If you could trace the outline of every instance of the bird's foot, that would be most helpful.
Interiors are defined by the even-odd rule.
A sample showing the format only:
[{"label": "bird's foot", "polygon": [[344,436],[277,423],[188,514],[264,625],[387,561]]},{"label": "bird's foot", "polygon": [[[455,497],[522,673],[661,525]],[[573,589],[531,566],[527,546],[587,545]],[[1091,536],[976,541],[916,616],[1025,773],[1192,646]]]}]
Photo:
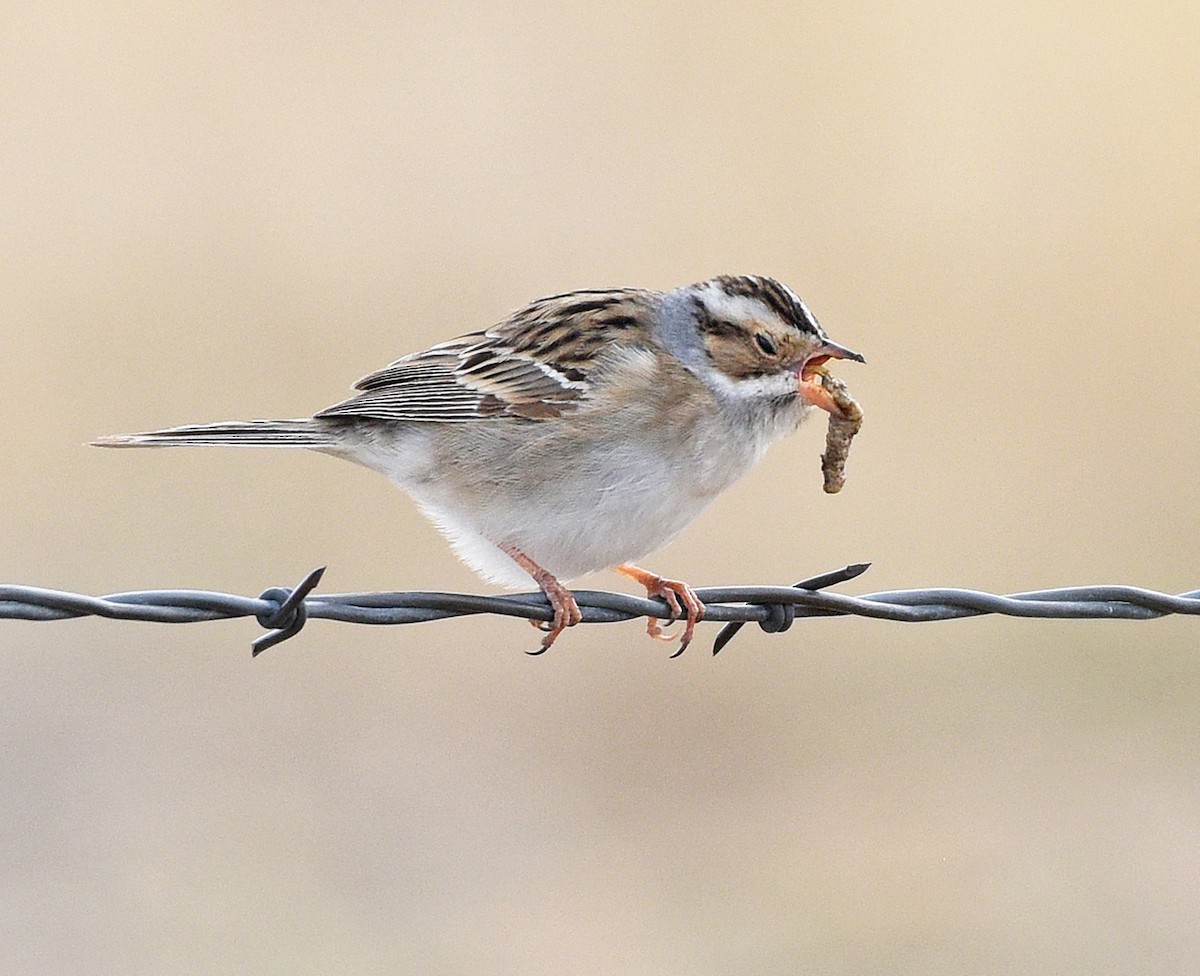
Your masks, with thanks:
[{"label": "bird's foot", "polygon": [[[631,564],[623,564],[616,567],[617,571],[637,581],[646,588],[648,597],[664,599],[670,612],[668,624],[672,623],[682,616],[686,617],[683,633],[679,638],[679,647],[670,657],[676,657],[683,653],[694,637],[695,625],[704,617],[705,607],[690,586],[680,581],[668,579]],[[665,642],[674,641],[676,636],[665,634],[657,618],[649,618],[647,625],[647,634],[654,639]]]}]

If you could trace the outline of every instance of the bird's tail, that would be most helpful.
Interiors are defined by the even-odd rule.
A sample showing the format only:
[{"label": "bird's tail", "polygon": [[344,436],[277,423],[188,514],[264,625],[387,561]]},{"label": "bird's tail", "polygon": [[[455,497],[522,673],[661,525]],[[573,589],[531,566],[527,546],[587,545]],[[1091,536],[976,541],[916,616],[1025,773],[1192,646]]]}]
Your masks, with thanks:
[{"label": "bird's tail", "polygon": [[250,447],[293,447],[318,448],[331,446],[334,442],[327,423],[313,419],[285,419],[276,420],[235,421],[181,426],[147,432],[104,436],[91,442],[92,446],[124,448],[129,447],[221,446]]}]

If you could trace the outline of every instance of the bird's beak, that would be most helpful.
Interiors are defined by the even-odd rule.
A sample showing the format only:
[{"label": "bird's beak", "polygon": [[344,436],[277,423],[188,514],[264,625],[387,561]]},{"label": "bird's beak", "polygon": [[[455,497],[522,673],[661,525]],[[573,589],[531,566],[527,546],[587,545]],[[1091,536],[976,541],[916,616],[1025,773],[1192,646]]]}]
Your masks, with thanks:
[{"label": "bird's beak", "polygon": [[862,355],[836,343],[827,340],[815,351],[814,356],[810,358],[810,362],[813,358],[820,357],[821,363],[830,358],[837,359],[846,359],[862,363],[867,362]]},{"label": "bird's beak", "polygon": [[827,339],[809,355],[800,366],[798,373],[798,392],[809,403],[837,417],[842,417],[843,413],[821,381],[820,376],[825,373],[824,364],[831,359],[851,360],[865,364],[865,359],[862,355]]}]

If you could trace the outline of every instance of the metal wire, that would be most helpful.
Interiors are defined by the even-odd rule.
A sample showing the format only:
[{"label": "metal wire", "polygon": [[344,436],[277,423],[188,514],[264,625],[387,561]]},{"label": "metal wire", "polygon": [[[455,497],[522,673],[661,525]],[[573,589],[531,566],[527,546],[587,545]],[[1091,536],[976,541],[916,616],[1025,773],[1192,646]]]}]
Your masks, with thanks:
[{"label": "metal wire", "polygon": [[[256,598],[209,591],[182,589],[127,592],[99,597],[19,585],[0,585],[0,618],[46,621],[91,616],[164,623],[185,623],[253,616],[269,632],[252,643],[254,655],[297,634],[310,618],[365,624],[386,625],[423,622],[483,613],[545,621],[553,615],[542,593],[494,596],[429,592],[389,592],[312,595],[325,567],[312,571],[294,588],[272,587]],[[1086,619],[1151,619],[1170,614],[1200,615],[1200,590],[1172,595],[1132,586],[1110,585],[1070,587],[997,595],[957,587],[885,591],[856,596],[825,592],[825,588],[860,576],[870,565],[861,562],[787,586],[743,586],[699,588],[695,593],[706,605],[705,621],[727,622],[714,643],[713,654],[719,652],[745,623],[755,622],[767,633],[785,632],[797,617],[852,615],[904,622],[922,622],[994,614],[1022,617]],[[665,602],[604,591],[574,590],[585,623],[613,623],[641,617],[669,618]]]}]

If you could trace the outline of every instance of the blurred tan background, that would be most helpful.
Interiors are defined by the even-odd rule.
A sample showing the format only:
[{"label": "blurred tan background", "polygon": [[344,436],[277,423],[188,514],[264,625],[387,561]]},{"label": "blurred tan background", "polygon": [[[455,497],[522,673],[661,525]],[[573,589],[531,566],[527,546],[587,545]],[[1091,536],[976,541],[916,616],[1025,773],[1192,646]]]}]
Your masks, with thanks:
[{"label": "blurred tan background", "polygon": [[[875,566],[845,592],[943,584],[1003,591],[1119,581],[1176,592],[1200,587],[1200,469],[1193,409],[1200,349],[1200,6],[963,5],[414,3],[6,4],[0,14],[1,399],[4,411],[0,579],[93,593],[185,585],[252,595],[329,563],[323,590],[483,589],[397,490],[363,470],[299,452],[93,452],[90,437],[190,421],[305,414],[340,399],[353,379],[408,351],[493,322],[532,297],[587,285],[671,286],[725,272],[773,273],[802,293],[831,334],[870,359],[839,368],[868,414],[841,496],[820,492],[820,423],[789,440],[649,566],[697,585],[786,581],[864,559]],[[782,637],[749,630],[717,660],[707,655],[714,625],[676,662],[635,624],[578,629],[536,660],[528,626],[491,618],[385,630],[315,622],[296,640],[251,661],[251,621],[175,627],[119,622],[0,623],[0,963],[21,973],[1180,973],[1200,963],[1200,618],[1150,622],[975,620],[917,626],[849,619],[803,622]],[[619,576],[596,576],[587,586],[629,588]]]}]

